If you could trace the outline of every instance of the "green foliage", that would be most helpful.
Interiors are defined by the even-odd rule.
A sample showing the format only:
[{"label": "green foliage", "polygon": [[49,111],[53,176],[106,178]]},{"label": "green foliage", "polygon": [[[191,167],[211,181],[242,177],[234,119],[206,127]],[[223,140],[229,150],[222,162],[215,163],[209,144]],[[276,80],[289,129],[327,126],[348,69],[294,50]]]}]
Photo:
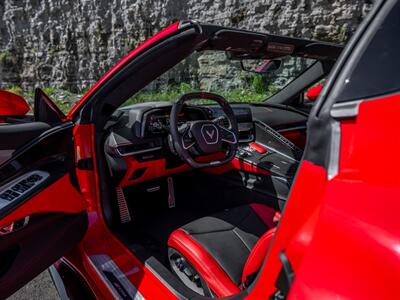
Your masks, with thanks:
[{"label": "green foliage", "polygon": [[53,95],[56,91],[56,89],[52,87],[43,87],[42,89],[46,95],[47,94],[49,96]]},{"label": "green foliage", "polygon": [[55,88],[53,87],[45,87],[41,89],[50,97],[50,98],[64,114],[68,114],[70,110],[74,107],[77,101],[79,100],[76,95],[67,90]]},{"label": "green foliage", "polygon": [[255,93],[262,94],[263,94],[267,91],[267,87],[265,83],[264,78],[260,75],[254,74],[253,80],[252,83],[252,89],[253,89]]},{"label": "green foliage", "polygon": [[28,98],[33,99],[34,97],[34,91],[32,90],[28,90],[30,91],[25,92],[25,96]]},{"label": "green foliage", "polygon": [[7,51],[4,51],[0,52],[0,63],[6,63],[12,61],[14,58],[13,54],[9,51],[5,50]]},{"label": "green foliage", "polygon": [[52,99],[52,100],[57,106],[64,114],[68,114],[71,109],[72,109],[75,104],[75,102],[71,102],[63,100],[57,99]]},{"label": "green foliage", "polygon": [[129,105],[139,103],[154,101],[172,101],[178,99],[181,95],[195,90],[190,84],[186,83],[182,83],[179,85],[175,85],[169,86],[165,88],[161,88],[156,91],[148,91],[144,90],[137,93],[128,100],[124,105]]},{"label": "green foliage", "polygon": [[7,88],[6,87],[6,91],[8,91],[12,93],[16,94],[23,97],[24,96],[24,92],[22,88],[19,86],[12,86]]},{"label": "green foliage", "polygon": [[[221,95],[231,102],[259,102],[263,101],[277,92],[277,87],[273,85],[266,86],[262,80],[256,79],[258,77],[253,77],[251,87],[248,89],[237,89],[226,91],[211,91]],[[185,93],[197,91],[189,84],[183,83],[178,86],[172,86],[168,88],[161,88],[157,90],[144,90],[137,93],[128,100],[124,105],[129,105],[146,102],[155,101],[173,101],[177,99]],[[203,101],[198,101],[195,103],[206,104],[209,102]]]},{"label": "green foliage", "polygon": [[82,89],[81,89],[80,93],[83,95],[87,93],[91,88],[91,86],[88,86],[86,87]]},{"label": "green foliage", "polygon": [[[273,85],[266,86],[261,77],[255,74],[247,78],[246,80],[248,88],[235,89],[226,91],[222,90],[213,90],[213,92],[221,95],[231,102],[258,102],[263,101],[277,92],[277,87]],[[178,85],[171,85],[166,87],[162,87],[156,90],[142,90],[130,98],[124,105],[128,105],[145,102],[156,101],[175,101],[182,95],[189,92],[194,92],[198,90],[187,83],[182,83]],[[50,87],[43,87],[42,89],[62,111],[66,114],[70,111],[79,99],[76,95],[66,90]],[[34,98],[34,90],[24,91],[20,86],[12,86],[6,89],[16,94],[32,99]],[[203,100],[196,101],[196,104],[210,104],[210,102]],[[91,88],[89,86],[81,91],[82,96]]]},{"label": "green foliage", "polygon": [[194,90],[190,84],[186,83],[181,83],[178,88],[179,92],[183,94],[186,93],[190,92]]}]

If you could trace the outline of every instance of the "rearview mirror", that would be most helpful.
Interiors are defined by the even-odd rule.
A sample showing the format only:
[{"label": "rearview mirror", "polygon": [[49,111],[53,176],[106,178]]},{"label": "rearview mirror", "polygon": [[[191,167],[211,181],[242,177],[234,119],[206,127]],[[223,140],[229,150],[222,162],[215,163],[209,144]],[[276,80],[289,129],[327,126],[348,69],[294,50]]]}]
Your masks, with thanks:
[{"label": "rearview mirror", "polygon": [[278,70],[280,68],[281,64],[281,60],[273,59],[275,60],[263,59],[244,59],[242,60],[241,61],[241,66],[244,71],[251,72],[259,74],[264,74],[274,72]]},{"label": "rearview mirror", "polygon": [[30,108],[27,102],[23,97],[13,93],[4,90],[0,90],[0,117],[9,117],[13,116],[17,117],[24,116],[27,114],[30,109]]}]

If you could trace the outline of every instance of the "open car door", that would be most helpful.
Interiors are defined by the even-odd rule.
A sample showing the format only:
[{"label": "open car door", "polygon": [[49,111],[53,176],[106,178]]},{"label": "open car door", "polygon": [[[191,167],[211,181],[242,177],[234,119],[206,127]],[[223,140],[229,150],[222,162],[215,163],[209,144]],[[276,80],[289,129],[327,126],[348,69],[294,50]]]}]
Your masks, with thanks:
[{"label": "open car door", "polygon": [[[3,147],[13,149],[12,154],[0,163],[0,298],[4,299],[12,294],[69,251],[72,247],[76,246],[85,234],[88,225],[86,208],[87,204],[82,195],[75,171],[74,155],[73,123],[56,117],[59,112],[51,114],[52,106],[46,109],[49,99],[39,101],[46,96],[39,90],[37,94],[36,104],[40,106],[41,113],[35,113],[34,121],[18,124],[7,122],[1,124],[0,139],[3,144],[8,142],[4,138],[14,136],[17,140],[19,135],[23,140],[22,146],[17,143]],[[29,135],[24,130],[31,132],[30,128],[44,128],[36,134]],[[51,117],[51,122],[46,122],[45,117],[42,121],[43,116]],[[6,134],[11,131],[11,135]]]}]

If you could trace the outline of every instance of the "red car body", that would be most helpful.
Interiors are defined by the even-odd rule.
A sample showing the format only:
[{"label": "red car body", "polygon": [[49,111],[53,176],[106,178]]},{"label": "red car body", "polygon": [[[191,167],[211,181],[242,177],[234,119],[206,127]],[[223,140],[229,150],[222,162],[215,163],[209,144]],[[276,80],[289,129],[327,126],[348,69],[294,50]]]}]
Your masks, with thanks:
[{"label": "red car body", "polygon": [[[305,151],[287,202],[274,237],[256,281],[249,288],[239,291],[231,299],[279,299],[279,289],[286,289],[285,296],[290,299],[395,299],[400,297],[400,289],[397,283],[400,273],[400,225],[398,215],[400,208],[400,161],[396,158],[400,144],[400,124],[397,118],[400,112],[400,76],[385,64],[387,57],[393,58],[392,63],[398,70],[400,43],[394,37],[400,33],[400,27],[393,25],[394,15],[400,13],[400,5],[396,0],[378,3],[343,52],[332,71],[309,115]],[[168,283],[147,264],[137,257],[111,230],[105,219],[100,195],[104,182],[99,177],[96,142],[96,121],[87,114],[88,107],[96,105],[96,96],[126,67],[155,45],[199,24],[193,23],[177,22],[162,31],[131,52],[104,76],[81,100],[57,128],[49,129],[52,134],[36,141],[36,150],[29,153],[24,145],[0,165],[0,186],[6,186],[17,177],[28,172],[36,165],[68,152],[63,161],[72,160],[75,167],[72,173],[62,172],[47,186],[15,205],[1,208],[0,231],[0,253],[5,259],[3,263],[4,272],[0,274],[0,295],[5,298],[57,260],[52,269],[53,278],[61,294],[76,295],[73,290],[78,288],[84,297],[103,299],[123,298],[128,299],[172,299],[185,298],[180,290]],[[24,220],[46,213],[87,216],[87,230],[78,231],[85,223],[80,216],[71,219],[37,220],[30,232],[24,233],[24,227],[13,230]],[[218,175],[228,168],[235,168],[258,174],[266,171],[234,159],[231,164],[208,171]],[[161,161],[154,161],[145,166],[160,173],[145,176],[169,176]],[[122,274],[120,278],[130,283],[121,287],[116,279],[105,276],[108,272],[105,268],[118,269]],[[290,132],[287,137],[299,145],[305,142],[296,133]],[[277,283],[284,272],[292,285],[283,287]],[[383,36],[389,41],[378,53],[374,48]],[[361,74],[367,89],[360,89],[355,77]],[[28,256],[35,252],[35,257],[18,264],[18,257]],[[122,182],[122,186],[137,183],[128,176]],[[55,172],[62,167],[59,161],[53,161]],[[366,60],[371,50],[376,61]],[[55,229],[41,236],[47,226]],[[177,171],[190,169],[186,164]],[[377,73],[382,79],[373,81]],[[52,150],[59,141],[65,141]],[[256,151],[264,151],[256,145]]]}]

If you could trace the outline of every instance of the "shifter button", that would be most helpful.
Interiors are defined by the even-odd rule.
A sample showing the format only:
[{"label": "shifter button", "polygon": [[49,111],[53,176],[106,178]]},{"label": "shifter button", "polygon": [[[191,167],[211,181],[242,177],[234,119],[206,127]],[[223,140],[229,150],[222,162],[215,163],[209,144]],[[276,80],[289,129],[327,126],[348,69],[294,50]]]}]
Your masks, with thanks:
[{"label": "shifter button", "polygon": [[253,142],[249,144],[249,148],[253,150],[254,151],[258,152],[259,154],[263,154],[267,152],[267,151],[266,147],[263,146],[257,143]]}]

